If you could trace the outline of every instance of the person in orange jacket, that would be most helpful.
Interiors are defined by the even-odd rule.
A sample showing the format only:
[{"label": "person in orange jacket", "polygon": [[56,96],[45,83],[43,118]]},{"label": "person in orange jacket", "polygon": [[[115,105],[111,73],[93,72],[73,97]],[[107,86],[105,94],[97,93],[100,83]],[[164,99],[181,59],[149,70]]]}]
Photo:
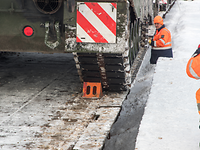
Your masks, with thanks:
[{"label": "person in orange jacket", "polygon": [[150,63],[152,64],[156,64],[159,57],[173,57],[172,48],[171,38],[171,34],[170,32],[165,26],[163,22],[163,18],[160,16],[156,16],[154,19],[154,24],[156,28],[156,32],[155,33],[153,39],[149,40],[149,44],[152,46],[151,53]]},{"label": "person in orange jacket", "polygon": [[[200,79],[200,43],[198,47],[198,48],[189,60],[186,67],[186,72],[189,77],[199,80],[197,79]],[[197,106],[199,114],[200,114],[200,89],[198,89],[196,93],[196,96]]]}]

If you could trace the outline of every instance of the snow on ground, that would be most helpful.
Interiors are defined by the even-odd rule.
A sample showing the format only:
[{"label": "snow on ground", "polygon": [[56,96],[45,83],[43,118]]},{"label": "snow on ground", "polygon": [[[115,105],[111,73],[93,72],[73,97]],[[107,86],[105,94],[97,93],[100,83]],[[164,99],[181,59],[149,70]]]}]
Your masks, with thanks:
[{"label": "snow on ground", "polygon": [[200,135],[199,124],[199,117],[196,104],[195,94],[200,86],[199,81],[189,78],[186,73],[186,66],[187,62],[200,43],[200,0],[189,1],[177,0],[175,4],[167,15],[164,21],[167,28],[171,31],[173,44],[173,51],[174,57],[173,59],[165,58],[160,58],[156,66],[150,94],[146,106],[142,121],[140,126],[136,144],[136,150],[199,150]]}]

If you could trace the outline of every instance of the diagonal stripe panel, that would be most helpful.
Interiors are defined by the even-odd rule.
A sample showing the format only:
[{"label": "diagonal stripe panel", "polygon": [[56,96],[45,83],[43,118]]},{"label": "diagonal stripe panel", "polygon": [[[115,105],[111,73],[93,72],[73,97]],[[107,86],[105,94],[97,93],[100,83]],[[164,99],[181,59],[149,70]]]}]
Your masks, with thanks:
[{"label": "diagonal stripe panel", "polygon": [[82,42],[95,43],[116,43],[116,20],[117,4],[113,3],[107,3],[103,2],[99,3],[93,2],[92,3],[88,2],[77,2],[77,36]]},{"label": "diagonal stripe panel", "polygon": [[115,43],[116,41],[116,37],[107,27],[95,14],[91,11],[91,9],[85,5],[83,6],[84,5],[80,6],[83,8],[84,6],[84,13],[81,14],[91,23],[94,28],[95,26],[96,31],[97,29],[98,31],[108,42],[109,43]]},{"label": "diagonal stripe panel", "polygon": [[85,2],[85,3],[96,16],[101,20],[112,33],[116,36],[116,30],[115,26],[116,28],[116,23],[107,13],[98,3],[89,3]]},{"label": "diagonal stripe panel", "polygon": [[85,30],[86,33],[97,43],[108,43],[108,41],[94,28],[96,27],[93,27],[91,23],[77,10],[77,24],[79,24],[83,30]]}]

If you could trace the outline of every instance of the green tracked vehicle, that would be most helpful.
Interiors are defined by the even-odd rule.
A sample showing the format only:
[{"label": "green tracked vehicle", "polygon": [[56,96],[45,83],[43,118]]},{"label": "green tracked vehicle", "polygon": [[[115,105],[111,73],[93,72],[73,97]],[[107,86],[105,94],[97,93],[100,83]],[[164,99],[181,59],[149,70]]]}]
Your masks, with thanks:
[{"label": "green tracked vehicle", "polygon": [[0,0],[0,51],[21,52],[61,53],[73,53],[79,75],[82,82],[101,82],[104,90],[117,91],[126,90],[130,87],[132,80],[132,72],[131,67],[140,49],[145,48],[147,36],[146,36],[148,24],[151,24],[157,8],[153,2],[153,0],[112,0],[108,1],[102,0],[96,0],[92,1],[88,0]]}]

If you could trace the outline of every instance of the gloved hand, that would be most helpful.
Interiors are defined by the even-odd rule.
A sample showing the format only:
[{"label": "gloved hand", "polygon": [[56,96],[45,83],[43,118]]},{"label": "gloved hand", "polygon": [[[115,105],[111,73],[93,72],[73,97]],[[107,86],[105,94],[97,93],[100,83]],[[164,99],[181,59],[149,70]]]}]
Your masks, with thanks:
[{"label": "gloved hand", "polygon": [[154,41],[151,39],[148,40],[149,45],[154,46]]},{"label": "gloved hand", "polygon": [[148,40],[149,45],[151,45],[151,39]]},{"label": "gloved hand", "polygon": [[200,48],[198,48],[194,53],[192,56],[193,57],[195,57],[200,54]]}]

